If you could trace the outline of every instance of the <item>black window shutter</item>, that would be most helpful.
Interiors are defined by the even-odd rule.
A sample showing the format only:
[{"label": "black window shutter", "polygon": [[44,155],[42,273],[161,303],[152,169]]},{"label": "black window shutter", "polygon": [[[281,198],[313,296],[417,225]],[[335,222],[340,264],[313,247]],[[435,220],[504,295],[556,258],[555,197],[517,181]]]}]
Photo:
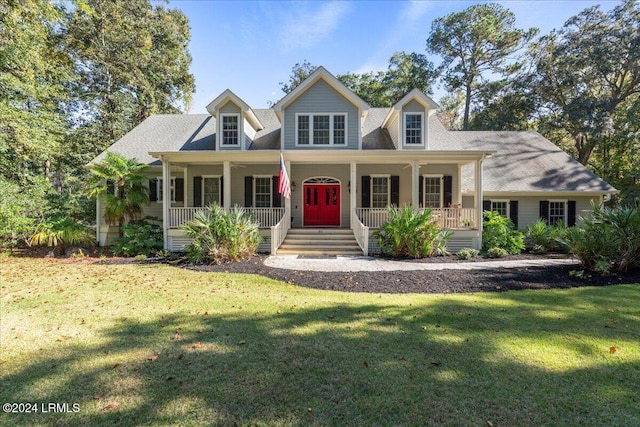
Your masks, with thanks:
[{"label": "black window shutter", "polygon": [[194,176],[193,179],[193,206],[198,207],[202,206],[202,177],[200,176]]},{"label": "black window shutter", "polygon": [[419,196],[418,207],[423,207],[424,193],[424,178],[421,176],[419,176],[419,185],[418,183],[419,191]]},{"label": "black window shutter", "polygon": [[390,184],[391,190],[390,199],[392,205],[399,206],[399,193],[400,191],[399,176],[392,176],[390,177],[391,185]]},{"label": "black window shutter", "polygon": [[448,175],[445,175],[443,179],[444,183],[444,207],[450,207],[452,203],[452,176]]},{"label": "black window shutter", "polygon": [[184,202],[184,178],[176,178],[175,181],[175,201],[178,202]]},{"label": "black window shutter", "polygon": [[370,206],[370,177],[368,176],[362,176],[361,179],[361,207],[364,208],[369,208]]},{"label": "black window shutter", "polygon": [[107,188],[107,194],[114,195],[115,193],[115,182],[112,180],[107,180],[106,184]]},{"label": "black window shutter", "polygon": [[224,185],[223,177],[220,177],[219,179],[220,197],[220,206],[224,206]]},{"label": "black window shutter", "polygon": [[281,207],[281,195],[278,191],[279,183],[279,176],[273,176],[272,179],[272,207]]},{"label": "black window shutter", "polygon": [[489,200],[483,200],[483,211],[491,211],[491,201]]},{"label": "black window shutter", "polygon": [[567,225],[570,226],[575,226],[576,222],[576,201],[570,201],[572,200],[568,201],[568,206]]},{"label": "black window shutter", "polygon": [[149,200],[152,202],[158,201],[157,187],[158,179],[154,178],[149,180]]},{"label": "black window shutter", "polygon": [[543,200],[541,200],[539,204],[539,217],[543,220],[548,223],[549,219],[549,201]]},{"label": "black window shutter", "polygon": [[244,202],[245,207],[252,207],[253,203],[253,177],[251,176],[245,176],[245,204]]},{"label": "black window shutter", "polygon": [[515,228],[517,229],[518,225],[518,201],[516,200],[512,200],[508,203],[510,204],[509,209],[510,218]]}]

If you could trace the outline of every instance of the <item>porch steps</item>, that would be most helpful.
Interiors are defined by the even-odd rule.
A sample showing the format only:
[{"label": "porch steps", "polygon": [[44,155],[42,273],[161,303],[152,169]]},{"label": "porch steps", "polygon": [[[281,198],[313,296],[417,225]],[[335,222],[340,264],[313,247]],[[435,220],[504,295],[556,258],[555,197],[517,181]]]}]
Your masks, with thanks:
[{"label": "porch steps", "polygon": [[277,254],[318,255],[362,255],[362,251],[358,245],[353,234],[352,230],[340,228],[293,228],[289,230],[284,241],[277,251]]}]

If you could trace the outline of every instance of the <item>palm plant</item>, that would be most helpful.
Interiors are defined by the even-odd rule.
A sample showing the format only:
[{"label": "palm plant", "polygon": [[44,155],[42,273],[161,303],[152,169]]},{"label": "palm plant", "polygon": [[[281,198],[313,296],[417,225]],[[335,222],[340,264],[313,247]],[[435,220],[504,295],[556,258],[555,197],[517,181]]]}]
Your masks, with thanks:
[{"label": "palm plant", "polygon": [[[149,202],[149,192],[146,178],[142,173],[148,165],[138,163],[137,159],[130,159],[118,154],[107,152],[106,156],[100,163],[93,165],[90,169],[91,175],[89,196],[94,197],[99,197],[104,207],[104,218],[107,223],[120,226],[132,221],[142,219],[142,206]],[[114,182],[114,191],[109,191],[108,182]]]},{"label": "palm plant", "polygon": [[36,229],[30,240],[31,244],[36,245],[55,247],[59,249],[60,253],[64,253],[65,245],[75,245],[92,244],[95,240],[92,229],[81,223],[67,218],[53,218],[45,221],[39,224]]}]

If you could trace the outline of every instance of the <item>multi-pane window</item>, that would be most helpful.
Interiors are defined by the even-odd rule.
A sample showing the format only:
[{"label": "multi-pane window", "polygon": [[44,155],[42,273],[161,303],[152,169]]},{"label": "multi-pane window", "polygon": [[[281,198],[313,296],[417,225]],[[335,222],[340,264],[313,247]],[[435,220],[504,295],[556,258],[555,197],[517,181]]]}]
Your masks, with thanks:
[{"label": "multi-pane window", "polygon": [[255,187],[254,195],[255,199],[254,204],[255,207],[271,207],[272,197],[271,193],[272,189],[272,177],[270,176],[268,177],[257,177],[254,179]]},{"label": "multi-pane window", "polygon": [[238,145],[239,137],[239,115],[222,115],[222,145]]},{"label": "multi-pane window", "polygon": [[296,145],[345,145],[347,142],[347,118],[346,114],[298,114],[296,117]]},{"label": "multi-pane window", "polygon": [[422,144],[423,126],[423,114],[416,114],[407,113],[405,116],[405,144]]},{"label": "multi-pane window", "polygon": [[[156,183],[157,187],[156,186],[157,201],[160,202],[163,200],[163,190],[164,192],[163,180],[162,178],[158,178]],[[171,202],[175,201],[175,178],[171,178],[170,184]]]},{"label": "multi-pane window", "polygon": [[343,115],[333,115],[333,143],[335,144],[342,145],[346,143],[346,139],[345,116]]},{"label": "multi-pane window", "polygon": [[203,196],[202,205],[207,206],[214,204],[220,205],[220,177],[203,177],[202,182],[203,189],[202,190],[202,198]]},{"label": "multi-pane window", "polygon": [[385,177],[371,177],[371,208],[386,208],[389,204],[389,177],[383,176]]},{"label": "multi-pane window", "polygon": [[308,145],[310,142],[310,137],[309,132],[310,128],[309,123],[309,115],[301,115],[297,117],[297,143],[303,145]]},{"label": "multi-pane window", "polygon": [[555,225],[553,224],[559,223],[566,224],[566,202],[562,201],[549,201],[549,213],[548,220],[550,225]]},{"label": "multi-pane window", "polygon": [[313,118],[313,144],[320,144],[325,145],[330,144],[330,116],[326,115],[314,115]]},{"label": "multi-pane window", "polygon": [[442,178],[439,176],[424,176],[424,202],[423,206],[426,208],[441,208],[442,192]]},{"label": "multi-pane window", "polygon": [[492,200],[491,203],[491,211],[493,211],[497,212],[502,216],[506,218],[508,218],[508,202],[506,201],[496,201]]}]

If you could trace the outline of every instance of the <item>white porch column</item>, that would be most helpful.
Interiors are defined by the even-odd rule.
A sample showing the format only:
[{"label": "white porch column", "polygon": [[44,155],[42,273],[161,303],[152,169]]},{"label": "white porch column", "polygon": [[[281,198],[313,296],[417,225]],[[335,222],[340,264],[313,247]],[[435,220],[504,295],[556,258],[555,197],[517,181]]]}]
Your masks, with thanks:
[{"label": "white porch column", "polygon": [[458,203],[461,208],[462,206],[462,177],[461,170],[462,166],[458,163],[457,166],[457,203]]},{"label": "white porch column", "polygon": [[357,170],[356,161],[351,161],[350,166],[350,203],[349,208],[350,228],[354,229],[355,224],[353,224],[353,218],[354,214],[353,211],[357,206],[357,187],[358,189],[357,180]]},{"label": "white porch column", "polygon": [[223,207],[225,211],[229,211],[231,207],[231,170],[230,161],[224,161],[223,166],[223,196],[224,198],[223,203]]},{"label": "white porch column", "polygon": [[163,188],[163,196],[162,200],[163,210],[163,231],[164,249],[169,249],[168,233],[170,222],[170,214],[171,192],[170,186],[171,185],[170,162],[166,161],[161,155],[162,166]]},{"label": "white porch column", "polygon": [[412,207],[418,210],[420,201],[419,200],[419,182],[420,176],[419,171],[420,167],[418,161],[414,160],[412,163]]},{"label": "white porch column", "polygon": [[[291,194],[290,198],[284,198],[284,202],[285,212],[287,212],[290,217],[292,216],[291,201],[291,197],[295,197]],[[290,160],[285,160],[285,168],[289,176],[290,182],[291,184],[293,181],[293,177],[292,179],[293,174],[291,168],[291,164]]]},{"label": "white porch column", "polygon": [[477,225],[479,236],[479,241],[476,249],[480,249],[482,245],[483,216],[483,192],[482,185],[483,165],[484,155],[483,158],[476,161],[475,166],[475,193],[476,197],[475,202],[477,213],[476,223]]}]

